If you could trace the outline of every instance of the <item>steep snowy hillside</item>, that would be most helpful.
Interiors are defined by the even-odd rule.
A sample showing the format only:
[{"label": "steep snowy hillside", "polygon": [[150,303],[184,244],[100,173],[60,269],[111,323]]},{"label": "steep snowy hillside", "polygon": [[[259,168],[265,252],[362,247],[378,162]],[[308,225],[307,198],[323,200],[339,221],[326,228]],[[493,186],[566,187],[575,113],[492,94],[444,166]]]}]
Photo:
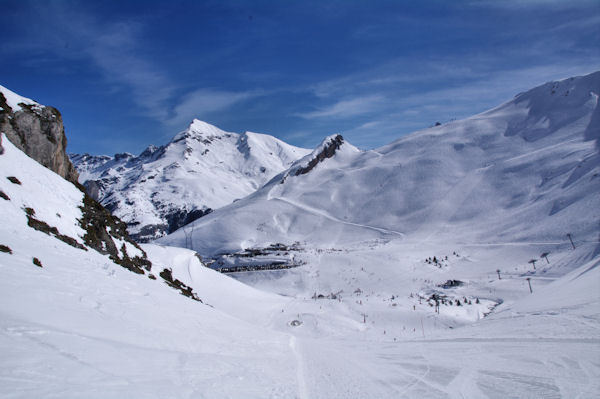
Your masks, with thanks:
[{"label": "steep snowy hillside", "polygon": [[[513,242],[524,241],[563,242],[568,232],[584,240],[597,240],[599,233],[600,207],[600,160],[598,141],[600,126],[598,95],[600,91],[600,72],[586,76],[549,83],[517,96],[513,100],[480,115],[415,133],[374,151],[359,152],[342,139],[306,173],[297,172],[298,164],[275,178],[256,193],[193,223],[193,247],[204,255],[283,243],[304,242],[324,248],[369,240],[399,240],[418,243],[433,240],[466,243]],[[178,231],[160,241],[185,247],[184,231]],[[307,166],[312,163],[305,159],[297,162]]]},{"label": "steep snowy hillside", "polygon": [[71,158],[80,174],[80,180],[91,194],[121,219],[127,222],[133,237],[141,241],[147,241],[171,232],[213,210],[226,205],[255,191],[275,175],[286,169],[296,160],[310,151],[291,146],[269,135],[248,132],[241,134],[226,132],[199,120],[194,120],[188,128],[174,137],[167,145],[159,147],[150,146],[137,157],[130,154],[117,154],[113,157],[71,154]]},{"label": "steep snowy hillside", "polygon": [[[71,184],[26,156],[1,135],[0,170],[0,366],[0,397],[92,398],[147,397],[183,397],[197,391],[211,397],[236,397],[243,391],[245,397],[294,397],[294,366],[286,360],[291,354],[288,335],[271,331],[230,316],[248,308],[250,301],[268,312],[285,304],[287,300],[249,288],[203,266],[192,251],[145,245],[154,263],[139,275],[130,271],[86,245],[86,232],[81,225],[84,194]],[[113,237],[115,244],[124,246],[129,257],[142,256],[141,248]],[[186,284],[196,284],[194,292]],[[202,300],[195,302],[189,295]]]}]

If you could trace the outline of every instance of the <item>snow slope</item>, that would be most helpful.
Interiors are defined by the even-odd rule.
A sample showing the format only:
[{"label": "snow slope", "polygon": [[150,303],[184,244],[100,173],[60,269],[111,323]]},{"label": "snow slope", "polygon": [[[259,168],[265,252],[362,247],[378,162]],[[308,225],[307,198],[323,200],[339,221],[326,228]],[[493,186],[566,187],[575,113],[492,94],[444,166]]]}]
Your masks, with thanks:
[{"label": "snow slope", "polygon": [[71,158],[80,174],[80,180],[91,192],[96,191],[97,198],[117,216],[128,223],[132,236],[143,241],[163,235],[214,209],[224,206],[255,191],[276,174],[286,169],[297,159],[305,155],[309,150],[291,146],[269,135],[248,132],[241,134],[226,132],[200,120],[194,120],[186,130],[176,135],[168,145],[158,147],[150,146],[137,157],[130,154],[118,154],[113,157],[71,154]]},{"label": "snow slope", "polygon": [[[4,195],[0,200],[0,243],[4,248],[0,256],[0,397],[92,398],[147,397],[177,397],[199,395],[213,397],[236,397],[243,391],[245,397],[292,397],[296,387],[286,382],[294,376],[293,368],[287,365],[288,336],[264,329],[226,314],[233,307],[227,301],[243,304],[250,298],[268,309],[276,296],[260,293],[203,266],[190,250],[149,247],[154,263],[151,272],[157,275],[165,268],[172,268],[174,277],[196,283],[204,292],[203,303],[188,299],[166,285],[162,279],[153,280],[130,272],[96,251],[75,247],[28,226],[25,208],[34,209],[36,217],[81,243],[82,230],[79,226],[83,193],[71,184],[26,156],[4,138],[2,145],[5,151],[0,157],[0,189]],[[192,279],[179,275],[183,266]],[[39,258],[42,268],[32,264],[33,257]],[[132,257],[137,249],[129,245],[128,251]],[[16,177],[19,183],[12,183],[7,177]],[[231,293],[225,298],[217,289]]]}]

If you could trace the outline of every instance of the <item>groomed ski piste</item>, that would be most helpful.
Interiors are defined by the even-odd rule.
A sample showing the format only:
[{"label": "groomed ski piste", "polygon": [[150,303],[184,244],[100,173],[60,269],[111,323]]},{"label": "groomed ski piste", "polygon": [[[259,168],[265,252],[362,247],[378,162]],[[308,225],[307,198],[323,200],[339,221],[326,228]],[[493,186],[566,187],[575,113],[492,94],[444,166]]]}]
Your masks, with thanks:
[{"label": "groomed ski piste", "polygon": [[[27,226],[26,207],[63,234],[79,239],[77,207],[84,195],[63,179],[31,160],[3,138],[4,153],[0,157],[0,190],[10,199],[0,199],[0,243],[11,250],[0,254],[0,391],[2,397],[108,398],[131,397],[284,398],[504,398],[508,397],[595,398],[600,392],[600,165],[598,153],[600,73],[540,86],[489,112],[413,134],[377,150],[361,152],[344,141],[330,157],[323,157],[309,172],[300,174],[333,138],[249,196],[204,217],[156,243],[141,246],[153,263],[151,275],[170,268],[174,277],[192,288],[202,302],[190,300],[158,279],[133,274],[93,251],[78,249]],[[302,265],[291,269],[224,275],[201,264],[201,259],[279,243],[295,246],[292,254]],[[44,267],[33,265],[32,257],[39,259]]]}]

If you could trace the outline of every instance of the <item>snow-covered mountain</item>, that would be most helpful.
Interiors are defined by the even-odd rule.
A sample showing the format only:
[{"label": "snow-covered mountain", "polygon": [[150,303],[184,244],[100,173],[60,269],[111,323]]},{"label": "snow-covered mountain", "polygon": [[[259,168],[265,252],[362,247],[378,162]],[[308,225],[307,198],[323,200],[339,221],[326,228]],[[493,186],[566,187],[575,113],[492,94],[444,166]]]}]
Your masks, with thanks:
[{"label": "snow-covered mountain", "polygon": [[255,191],[275,175],[286,169],[296,160],[310,151],[292,146],[272,136],[249,132],[240,134],[223,131],[205,122],[194,120],[186,130],[178,134],[166,145],[160,147],[150,146],[138,156],[127,154],[117,154],[113,157],[72,154],[71,159],[80,173],[80,182],[86,186],[87,190],[116,215],[127,222],[132,236],[141,241],[147,241],[171,232],[213,210],[226,205]]},{"label": "snow-covered mountain", "polygon": [[[184,397],[237,398],[417,398],[597,397],[600,390],[600,275],[598,211],[598,84],[600,73],[541,86],[483,115],[417,133],[374,151],[361,152],[336,135],[271,179],[262,189],[189,225],[187,235],[179,231],[162,239],[193,247],[208,256],[247,249],[235,259],[293,259],[297,268],[233,274],[235,280],[203,266],[195,251],[153,244],[122,244],[128,256],[144,252],[153,264],[133,274],[109,256],[86,247],[85,207],[84,192],[27,157],[3,137],[0,162],[0,396],[61,398]],[[34,228],[47,224],[46,232]]]},{"label": "snow-covered mountain", "polygon": [[[276,177],[254,194],[193,223],[193,247],[204,255],[268,246],[273,243],[307,242],[311,246],[327,247],[369,240],[401,240],[407,242],[426,242],[433,239],[469,243],[506,242],[526,241],[553,242],[564,241],[568,232],[584,240],[598,239],[600,217],[600,159],[598,140],[600,129],[598,98],[600,91],[600,72],[589,75],[546,84],[519,95],[503,105],[473,117],[417,132],[378,149],[361,152],[338,136],[327,138],[319,148]],[[184,246],[186,241],[182,230],[160,240],[171,245]]]},{"label": "snow-covered mountain", "polygon": [[600,355],[600,259],[600,71],[590,75],[551,82],[521,94],[506,103],[474,117],[414,133],[376,150],[360,152],[339,136],[327,137],[321,146],[249,196],[188,225],[186,234],[180,230],[157,241],[163,244],[190,247],[216,262],[211,267],[237,271],[283,265],[291,269],[233,273],[234,278],[260,289],[294,299],[281,310],[295,321],[293,348],[300,356],[298,397],[438,398],[443,397],[596,397],[600,391],[600,368],[590,363]]}]

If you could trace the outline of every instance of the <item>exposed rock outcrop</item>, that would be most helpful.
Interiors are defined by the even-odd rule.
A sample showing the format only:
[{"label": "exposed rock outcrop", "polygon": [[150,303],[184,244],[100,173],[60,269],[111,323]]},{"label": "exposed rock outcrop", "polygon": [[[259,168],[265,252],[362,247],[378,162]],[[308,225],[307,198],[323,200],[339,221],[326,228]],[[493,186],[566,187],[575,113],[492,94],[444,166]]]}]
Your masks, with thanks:
[{"label": "exposed rock outcrop", "polygon": [[302,167],[296,170],[295,174],[296,176],[310,172],[317,164],[321,162],[327,158],[333,157],[336,152],[340,147],[343,144],[344,140],[342,136],[338,134],[329,138],[326,142],[322,144],[322,150],[312,158],[305,167]]},{"label": "exposed rock outcrop", "polygon": [[348,144],[340,134],[336,134],[327,137],[322,141],[320,145],[315,148],[312,153],[297,161],[289,170],[284,173],[279,181],[280,184],[284,184],[289,176],[298,176],[306,174],[313,170],[318,164],[332,157],[337,154],[344,143],[346,148],[358,151],[355,147]]},{"label": "exposed rock outcrop", "polygon": [[94,180],[88,180],[83,183],[83,185],[87,192],[93,199],[97,201],[99,200],[101,185],[98,181]]},{"label": "exposed rock outcrop", "polygon": [[[114,216],[99,203],[91,198],[88,194],[85,194],[83,204],[81,207],[83,217],[80,221],[81,227],[87,232],[83,238],[86,245],[91,248],[103,254],[108,255],[114,262],[135,273],[139,274],[143,274],[151,269],[151,263],[147,258],[145,252],[128,235],[126,224]],[[114,238],[118,241],[126,241],[142,252],[142,256],[131,257],[127,252],[126,247],[123,243],[120,248],[116,245]],[[78,185],[81,190],[85,192],[82,186]]]},{"label": "exposed rock outcrop", "polygon": [[50,169],[72,183],[78,183],[78,173],[70,161],[66,153],[67,140],[64,132],[64,128],[60,112],[56,108],[34,104],[20,103],[18,108],[14,111],[4,94],[0,91],[0,129],[15,146],[44,166]]}]

